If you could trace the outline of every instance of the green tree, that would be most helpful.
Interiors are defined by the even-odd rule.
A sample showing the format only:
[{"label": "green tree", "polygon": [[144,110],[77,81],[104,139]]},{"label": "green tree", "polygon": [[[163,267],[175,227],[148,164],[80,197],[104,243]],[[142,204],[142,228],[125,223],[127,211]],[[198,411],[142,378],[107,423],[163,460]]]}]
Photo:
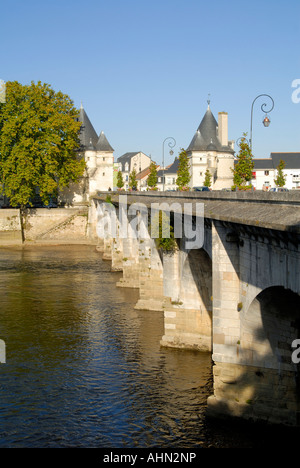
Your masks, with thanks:
[{"label": "green tree", "polygon": [[150,173],[147,180],[147,186],[151,188],[150,189],[154,190],[157,189],[157,170],[155,162],[152,161],[150,165]]},{"label": "green tree", "polygon": [[234,168],[233,173],[233,189],[237,188],[243,190],[249,189],[253,186],[248,184],[252,179],[253,175],[253,171],[254,165],[252,152],[246,139],[246,133],[244,133],[239,145],[240,149],[239,153],[237,156],[238,161]]},{"label": "green tree", "polygon": [[211,180],[212,176],[208,168],[205,173],[205,175],[204,186],[209,187],[211,186]]},{"label": "green tree", "polygon": [[280,161],[276,169],[277,169],[277,176],[274,181],[277,187],[282,187],[285,185],[286,181],[286,175],[283,174],[283,170],[286,164],[283,160],[280,159]]},{"label": "green tree", "polygon": [[120,190],[124,185],[123,176],[122,177],[122,172],[119,170],[117,174],[117,186]]},{"label": "green tree", "polygon": [[79,135],[81,124],[78,120],[78,111],[69,97],[61,92],[56,92],[47,84],[38,83],[24,86],[16,81],[6,83],[6,102],[0,105],[0,180],[2,184],[4,194],[9,198],[11,205],[24,207],[36,194],[37,187],[43,203],[48,204],[50,197],[55,196],[60,189],[69,185],[70,182],[77,182],[83,174],[85,167],[85,161],[77,155],[80,144]]},{"label": "green tree", "polygon": [[180,154],[179,155],[179,164],[177,172],[177,176],[176,183],[180,191],[188,187],[191,177],[189,169],[189,163],[187,153],[182,147]]},{"label": "green tree", "polygon": [[129,187],[133,189],[135,188],[135,189],[137,188],[136,171],[134,167],[133,169],[129,176]]}]

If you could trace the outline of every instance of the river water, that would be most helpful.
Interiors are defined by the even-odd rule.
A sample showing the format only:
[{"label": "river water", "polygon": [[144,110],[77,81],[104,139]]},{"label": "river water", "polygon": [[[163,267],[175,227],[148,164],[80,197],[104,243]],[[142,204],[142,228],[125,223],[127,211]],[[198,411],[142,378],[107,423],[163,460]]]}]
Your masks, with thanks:
[{"label": "river water", "polygon": [[211,354],[164,348],[159,345],[163,332],[163,313],[135,310],[134,306],[138,298],[138,290],[115,287],[121,273],[111,273],[110,262],[104,262],[93,246],[64,246],[36,247],[0,249],[0,338],[6,342],[6,363],[0,365],[0,448],[152,448],[252,447],[258,444],[257,438],[246,429],[231,427],[224,421],[208,421],[205,414],[207,397],[212,393]]}]

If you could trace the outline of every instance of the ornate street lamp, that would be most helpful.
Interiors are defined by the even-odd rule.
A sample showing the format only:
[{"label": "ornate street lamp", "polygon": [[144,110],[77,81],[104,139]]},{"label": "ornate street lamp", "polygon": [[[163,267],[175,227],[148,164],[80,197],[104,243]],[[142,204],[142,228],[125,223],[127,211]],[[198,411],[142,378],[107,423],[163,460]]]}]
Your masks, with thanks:
[{"label": "ornate street lamp", "polygon": [[163,142],[163,157],[162,161],[163,171],[163,192],[164,190],[165,183],[164,176],[164,145],[167,140],[171,140],[168,144],[168,145],[170,148],[169,154],[171,155],[175,154],[174,153],[172,149],[176,144],[176,142],[174,138],[172,137],[167,137]]},{"label": "ornate street lamp", "polygon": [[274,106],[274,101],[272,97],[266,94],[263,94],[259,95],[253,100],[251,108],[251,114],[250,133],[250,147],[252,151],[252,126],[253,108],[254,104],[257,99],[263,96],[268,97],[271,101],[272,105],[270,109],[268,110],[267,110],[264,108],[268,105],[265,103],[264,102],[261,106],[262,111],[265,113],[265,116],[262,123],[263,123],[264,126],[267,127],[269,126],[271,121],[270,120],[269,115],[268,117],[267,112],[271,112],[273,110]]}]

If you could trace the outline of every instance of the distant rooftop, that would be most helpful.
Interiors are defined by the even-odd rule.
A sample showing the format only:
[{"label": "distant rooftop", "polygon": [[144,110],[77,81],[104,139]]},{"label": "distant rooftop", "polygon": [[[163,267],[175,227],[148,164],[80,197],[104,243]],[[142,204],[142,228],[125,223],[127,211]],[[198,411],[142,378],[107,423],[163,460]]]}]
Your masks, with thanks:
[{"label": "distant rooftop", "polygon": [[286,152],[272,152],[269,158],[256,159],[256,158],[253,159],[254,165],[254,170],[264,169],[268,170],[272,170],[276,169],[281,159],[285,162],[285,169],[300,169],[300,152],[294,152],[290,153]]},{"label": "distant rooftop", "polygon": [[82,122],[81,130],[79,136],[81,147],[84,151],[88,149],[90,150],[107,151],[114,151],[114,150],[109,143],[103,132],[100,133],[99,138],[90,120],[81,103],[81,105],[78,117],[78,121]]}]

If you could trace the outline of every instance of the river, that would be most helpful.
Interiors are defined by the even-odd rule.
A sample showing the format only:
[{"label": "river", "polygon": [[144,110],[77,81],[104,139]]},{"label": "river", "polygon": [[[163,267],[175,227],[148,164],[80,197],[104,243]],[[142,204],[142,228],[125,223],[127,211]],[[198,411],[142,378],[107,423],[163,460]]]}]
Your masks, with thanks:
[{"label": "river", "polygon": [[0,448],[152,448],[255,447],[262,441],[255,432],[229,426],[227,421],[211,421],[206,419],[206,401],[212,390],[212,366],[210,354],[160,347],[160,340],[163,334],[163,313],[135,310],[134,306],[138,298],[138,290],[115,287],[121,273],[111,273],[110,262],[102,260],[94,246],[50,246],[0,249],[0,338],[6,343],[6,362],[0,365]]}]

